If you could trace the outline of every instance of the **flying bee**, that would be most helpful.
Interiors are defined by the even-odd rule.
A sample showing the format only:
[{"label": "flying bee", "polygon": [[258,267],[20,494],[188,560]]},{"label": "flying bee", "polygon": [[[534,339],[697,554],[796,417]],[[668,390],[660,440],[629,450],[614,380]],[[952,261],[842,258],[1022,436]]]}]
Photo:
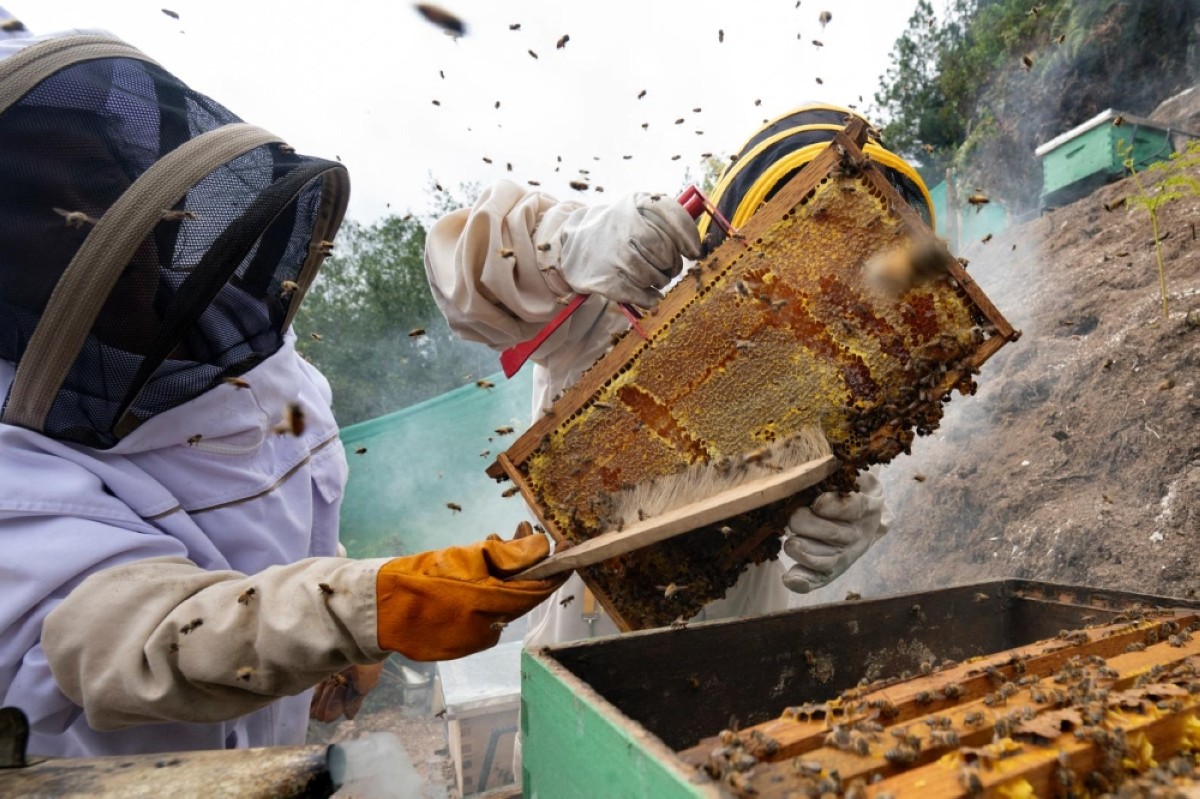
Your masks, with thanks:
[{"label": "flying bee", "polygon": [[823,85],[823,79],[819,77],[816,77],[815,80],[818,85]]},{"label": "flying bee", "polygon": [[510,426],[503,426],[495,429],[494,432],[498,435],[506,435],[514,433],[514,428]]},{"label": "flying bee", "polygon": [[913,479],[917,482],[925,482],[927,478],[923,473],[917,473],[913,475]]},{"label": "flying bee", "polygon": [[454,513],[460,512],[463,510],[462,506],[456,503],[452,502],[445,503],[446,507]]},{"label": "flying bee", "polygon": [[541,185],[539,181],[533,180],[527,180],[527,184],[531,186],[538,187]]},{"label": "flying bee", "polygon": [[355,449],[355,454],[359,455],[363,455],[367,453],[368,448],[364,446],[363,447],[359,447]]},{"label": "flying bee", "polygon": [[465,35],[467,31],[465,23],[452,13],[436,5],[421,3],[414,6],[418,13],[429,22],[440,28],[448,35],[455,38]]},{"label": "flying bee", "polygon": [[1121,115],[1116,115],[1112,120],[1112,125],[1115,127],[1119,127],[1125,125],[1125,118]]},{"label": "flying bee", "polygon": [[335,594],[335,590],[327,583],[321,581],[317,586],[323,597],[327,598],[332,596]]},{"label": "flying bee", "polygon": [[302,435],[306,427],[306,421],[304,409],[297,403],[293,402],[285,405],[281,422],[273,429],[276,434],[290,434],[296,436]]},{"label": "flying bee", "polygon": [[538,58],[539,58],[537,53],[531,49],[530,48],[527,52],[534,60],[538,60]]},{"label": "flying bee", "polygon": [[202,434],[196,434],[191,436],[187,439],[187,443],[189,446],[193,446],[199,443],[202,438]]},{"label": "flying bee", "polygon": [[11,33],[22,32],[26,30],[26,26],[19,20],[15,19],[8,19],[1,23],[0,24],[0,30]]},{"label": "flying bee", "polygon": [[[180,20],[180,15],[176,12],[170,9],[164,8],[161,10],[163,14],[175,20]],[[15,29],[18,30],[23,30],[25,26],[20,26],[22,27]],[[6,27],[5,30],[9,30]]]},{"label": "flying bee", "polygon": [[293,294],[301,288],[297,282],[289,280],[285,280],[280,283],[281,296],[287,296]]},{"label": "flying bee", "polygon": [[819,16],[818,20],[823,29],[831,20],[832,16],[831,12],[827,11],[822,11]]},{"label": "flying bee", "polygon": [[521,23],[513,23],[509,25],[509,31],[519,31],[521,28]]},{"label": "flying bee", "polygon": [[548,252],[552,246],[550,242],[544,242],[544,243],[537,245],[536,249],[542,252]]},{"label": "flying bee", "polygon": [[513,250],[509,248],[500,248],[498,251],[498,255],[502,258],[515,258],[515,254]]},{"label": "flying bee", "polygon": [[824,42],[815,39],[811,41],[814,46],[819,48],[824,46]]},{"label": "flying bee", "polygon": [[723,29],[719,29],[718,32],[718,41],[719,43],[723,43],[725,34],[724,33]]},{"label": "flying bee", "polygon": [[66,225],[69,227],[83,228],[85,224],[95,225],[100,221],[80,211],[68,211],[54,206],[53,211],[64,217]]},{"label": "flying bee", "polygon": [[491,389],[495,387],[495,384],[487,380],[482,379],[475,381],[475,385],[479,388],[484,389]]},{"label": "flying bee", "polygon": [[323,341],[323,337],[319,333],[315,332],[310,332],[311,339],[315,342],[319,342]]},{"label": "flying bee", "polygon": [[573,180],[568,183],[569,187],[575,190],[580,191],[585,191],[589,189],[589,184],[583,181]]},{"label": "flying bee", "polygon": [[414,338],[420,337],[426,335],[426,329],[422,327],[416,327],[408,332],[408,336]]},{"label": "flying bee", "polygon": [[1065,42],[1066,35],[1065,34],[1061,34],[1057,37],[1056,42],[1061,45]]},{"label": "flying bee", "polygon": [[189,623],[184,625],[180,628],[180,632],[185,635],[189,634],[202,625],[204,621],[200,618],[196,618]]},{"label": "flying bee", "polygon": [[664,598],[669,599],[676,595],[678,593],[686,589],[686,585],[680,586],[673,582],[665,586],[656,586],[656,588],[663,591]]},{"label": "flying bee", "polygon": [[248,389],[251,387],[249,383],[240,377],[227,377],[222,380],[236,389]]},{"label": "flying bee", "polygon": [[510,498],[514,496],[519,493],[519,488],[515,486],[512,486],[501,493],[502,498]]},{"label": "flying bee", "polygon": [[480,453],[480,458],[485,458],[489,456],[490,454],[490,450],[486,449]]},{"label": "flying bee", "polygon": [[250,587],[240,594],[237,599],[238,604],[248,605],[257,592],[254,587]]},{"label": "flying bee", "polygon": [[556,41],[556,49],[564,49],[566,45],[570,40],[570,36],[567,34],[566,33]]},{"label": "flying bee", "polygon": [[967,202],[976,208],[977,214],[982,207],[990,202],[989,198],[979,192],[971,194],[967,199]]},{"label": "flying bee", "polygon": [[1027,71],[1031,70],[1034,63],[1034,60],[1031,55],[1027,54],[1022,56],[1022,62],[1024,66]]},{"label": "flying bee", "polygon": [[675,154],[677,155],[673,155],[670,159],[672,161],[676,161],[681,159],[681,155]]},{"label": "flying bee", "polygon": [[253,674],[253,669],[247,666],[238,668],[236,674],[238,680],[248,682],[251,678]]},{"label": "flying bee", "polygon": [[649,122],[645,122],[641,123],[642,130],[647,130],[649,126]]},{"label": "flying bee", "polygon": [[981,243],[985,244],[991,241],[994,234],[988,233],[981,239]]},{"label": "flying bee", "polygon": [[570,595],[559,601],[559,605],[564,608],[571,604],[575,599],[575,595]]}]

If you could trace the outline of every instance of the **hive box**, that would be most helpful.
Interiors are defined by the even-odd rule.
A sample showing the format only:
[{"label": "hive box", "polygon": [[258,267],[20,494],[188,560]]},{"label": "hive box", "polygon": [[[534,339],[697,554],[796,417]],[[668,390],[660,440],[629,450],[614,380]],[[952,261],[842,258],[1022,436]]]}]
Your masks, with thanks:
[{"label": "hive box", "polygon": [[1054,637],[1061,630],[1103,623],[1134,605],[1199,608],[1198,602],[1011,579],[868,601],[842,602],[749,619],[703,623],[680,630],[638,632],[524,653],[522,663],[523,784],[525,797],[721,797],[725,788],[685,762],[678,753],[730,726],[743,728],[779,717],[785,707],[826,700],[866,679],[872,680],[919,669],[921,662],[945,658],[960,661]]},{"label": "hive box", "polygon": [[456,779],[461,795],[468,796],[512,784],[516,781],[512,769],[514,744],[518,725],[519,695],[519,663],[522,644],[519,640],[498,645],[492,649],[467,658],[438,663],[441,703],[444,708],[451,756],[455,765]]}]

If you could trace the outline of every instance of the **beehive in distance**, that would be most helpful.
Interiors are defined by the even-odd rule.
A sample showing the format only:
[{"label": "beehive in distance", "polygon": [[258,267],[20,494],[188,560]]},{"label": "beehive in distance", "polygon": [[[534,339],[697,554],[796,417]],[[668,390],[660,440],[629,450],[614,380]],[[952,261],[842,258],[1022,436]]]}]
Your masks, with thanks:
[{"label": "beehive in distance", "polygon": [[[824,487],[850,489],[858,470],[906,451],[914,435],[933,430],[940,420],[943,399],[953,388],[973,393],[977,367],[1016,334],[949,253],[941,250],[932,273],[897,296],[869,285],[866,265],[931,234],[857,147],[862,123],[854,123],[753,216],[737,237],[728,240],[683,279],[643,323],[649,339],[626,333],[492,468],[492,475],[512,477],[553,537],[578,543],[614,528],[613,497],[628,487],[676,474],[698,463],[739,464],[752,452],[815,429],[824,434],[843,467]],[[721,597],[746,567],[775,556],[786,517],[806,498],[797,497],[591,567],[582,574],[618,624],[627,630],[656,626],[693,615],[705,602]]]}]

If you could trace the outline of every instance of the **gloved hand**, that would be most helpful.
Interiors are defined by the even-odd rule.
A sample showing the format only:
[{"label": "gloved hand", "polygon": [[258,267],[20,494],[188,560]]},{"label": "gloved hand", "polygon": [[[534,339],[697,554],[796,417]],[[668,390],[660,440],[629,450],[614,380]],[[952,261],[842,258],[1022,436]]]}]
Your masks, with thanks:
[{"label": "gloved hand", "polygon": [[886,533],[892,521],[892,514],[884,502],[881,485],[877,477],[865,472],[858,477],[859,491],[845,495],[834,492],[823,493],[808,507],[798,509],[790,516],[782,549],[797,563],[782,576],[785,586],[794,592],[805,593],[824,586],[843,574],[874,543]]},{"label": "gloved hand", "polygon": [[543,560],[549,553],[549,543],[543,535],[533,535],[529,523],[522,523],[512,541],[505,541],[495,534],[471,546],[453,547],[390,560],[379,569],[376,585],[379,646],[418,661],[450,660],[495,646],[504,625],[528,612],[551,595],[568,575],[545,580],[505,582],[502,578],[519,572]]},{"label": "gloved hand", "polygon": [[331,676],[317,685],[310,705],[310,719],[328,723],[336,720],[344,714],[345,718],[353,720],[360,709],[368,693],[377,685],[384,663],[380,662],[375,664],[349,667],[338,673]]},{"label": "gloved hand", "polygon": [[665,194],[654,200],[649,194],[639,193],[625,196],[612,205],[583,208],[572,213],[562,228],[562,248],[559,268],[565,281],[577,293],[598,294],[618,303],[630,303],[645,308],[653,307],[662,296],[657,292],[681,271],[683,255],[694,260],[701,256],[700,240],[695,223],[679,203]]}]

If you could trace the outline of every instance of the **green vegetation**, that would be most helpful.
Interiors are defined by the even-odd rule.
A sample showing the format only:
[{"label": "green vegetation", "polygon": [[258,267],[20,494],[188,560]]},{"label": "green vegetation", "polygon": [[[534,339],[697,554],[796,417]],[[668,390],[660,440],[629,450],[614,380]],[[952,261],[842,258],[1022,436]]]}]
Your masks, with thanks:
[{"label": "green vegetation", "polygon": [[1135,168],[1131,153],[1133,148],[1127,144],[1123,149],[1125,166],[1132,173],[1138,192],[1127,198],[1127,206],[1145,209],[1150,219],[1153,233],[1160,287],[1161,300],[1164,320],[1169,318],[1167,287],[1161,247],[1159,220],[1159,211],[1164,205],[1186,197],[1200,197],[1200,178],[1195,177],[1200,168],[1200,141],[1192,141],[1183,152],[1173,153],[1168,161],[1158,162],[1139,172]]},{"label": "green vegetation", "polygon": [[[347,221],[337,238],[335,250],[303,302],[294,322],[300,352],[319,368],[331,384],[338,423],[343,426],[386,414],[445,392],[498,370],[497,355],[483,345],[466,343],[453,334],[435,304],[425,276],[423,256],[426,227],[411,215],[401,217],[392,215],[370,225]],[[443,196],[435,213],[446,210],[451,201]],[[417,327],[426,330],[423,335],[409,336]]]}]

